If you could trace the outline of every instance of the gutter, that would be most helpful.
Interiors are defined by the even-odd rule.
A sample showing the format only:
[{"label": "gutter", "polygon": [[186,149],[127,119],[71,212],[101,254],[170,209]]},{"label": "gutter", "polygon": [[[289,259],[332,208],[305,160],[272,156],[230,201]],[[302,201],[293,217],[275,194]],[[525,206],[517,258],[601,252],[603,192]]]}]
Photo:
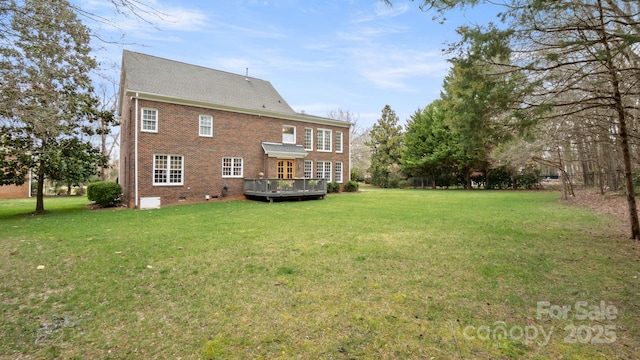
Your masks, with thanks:
[{"label": "gutter", "polygon": [[[264,116],[279,119],[296,121],[342,127],[351,127],[352,123],[348,122],[320,117],[306,114],[294,113],[285,113],[263,110],[241,108],[227,105],[217,104],[194,100],[179,98],[158,94],[135,91],[136,98],[141,94],[143,99],[167,103],[191,106],[195,106],[209,109],[220,110],[243,114],[254,115],[260,117]],[[134,90],[128,90],[126,94],[133,94]]]}]

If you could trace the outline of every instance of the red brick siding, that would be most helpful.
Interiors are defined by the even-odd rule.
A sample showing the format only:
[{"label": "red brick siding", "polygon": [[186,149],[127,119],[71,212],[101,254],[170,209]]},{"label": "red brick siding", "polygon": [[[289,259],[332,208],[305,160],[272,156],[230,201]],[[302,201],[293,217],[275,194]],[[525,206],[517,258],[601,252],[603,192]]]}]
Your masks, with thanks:
[{"label": "red brick siding", "polygon": [[[222,178],[222,157],[243,157],[244,178],[256,178],[261,171],[267,177],[276,177],[276,159],[266,157],[261,145],[262,142],[282,142],[282,125],[296,125],[296,139],[298,144],[304,144],[304,127],[314,128],[314,145],[317,127],[343,132],[343,153],[310,151],[306,159],[314,161],[314,175],[316,161],[343,161],[343,178],[346,183],[349,177],[349,129],[345,128],[251,115],[143,100],[138,101],[138,122],[143,108],[158,109],[158,133],[140,132],[140,124],[138,124],[139,138],[139,197],[160,197],[162,205],[177,203],[181,197],[188,201],[205,201],[205,195],[218,196],[222,195],[223,184],[228,184],[228,196],[243,195],[243,178]],[[131,112],[123,110],[122,118],[121,166],[127,166],[121,179],[125,200],[132,207],[134,203],[134,168],[133,155],[133,141],[135,116],[134,112],[135,100],[124,104]],[[184,156],[183,186],[153,186],[153,159],[155,154],[178,155]],[[199,137],[199,115],[213,115],[213,137]],[[296,177],[304,177],[304,159],[296,159]]]},{"label": "red brick siding", "polygon": [[29,183],[27,180],[22,186],[8,185],[0,186],[0,199],[5,199],[26,198],[30,196],[30,190]]}]

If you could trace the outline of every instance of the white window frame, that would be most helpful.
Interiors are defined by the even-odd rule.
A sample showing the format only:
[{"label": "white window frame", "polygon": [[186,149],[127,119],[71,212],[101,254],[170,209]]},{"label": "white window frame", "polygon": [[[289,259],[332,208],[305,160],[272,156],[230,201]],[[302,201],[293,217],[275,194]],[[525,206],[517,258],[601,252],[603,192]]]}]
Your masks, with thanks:
[{"label": "white window frame", "polygon": [[304,160],[304,178],[313,178],[314,169],[312,160]]},{"label": "white window frame", "polygon": [[316,138],[317,144],[316,149],[320,152],[332,152],[332,129],[327,129],[317,128],[317,134]]},{"label": "white window frame", "polygon": [[[204,137],[213,137],[213,116],[211,115],[199,115],[199,136]],[[209,133],[203,132],[203,129],[208,129]],[[208,121],[208,124],[205,123]]]},{"label": "white window frame", "polygon": [[[296,126],[290,125],[283,125],[282,130],[282,143],[289,144],[295,144],[296,142]],[[285,129],[293,129],[293,133],[292,135],[287,133],[285,133]]]},{"label": "white window frame", "polygon": [[316,164],[316,178],[321,179],[326,179],[328,183],[332,181],[332,169],[331,162],[329,161],[317,161]]},{"label": "white window frame", "polygon": [[222,178],[243,178],[243,173],[244,163],[243,158],[239,157],[234,157],[228,156],[222,158]]},{"label": "white window frame", "polygon": [[313,128],[305,128],[304,145],[305,150],[309,151],[313,151],[313,143],[314,145],[313,136]]},{"label": "white window frame", "polygon": [[336,131],[335,136],[335,152],[338,153],[343,153],[343,132],[341,131]]},{"label": "white window frame", "polygon": [[[154,108],[144,108],[144,106],[141,110],[141,132],[145,132],[156,133],[158,132],[158,110]],[[153,112],[155,118],[153,119],[148,118],[146,114]],[[148,125],[145,129],[145,124],[153,124],[153,128],[149,128]]]},{"label": "white window frame", "polygon": [[343,162],[335,162],[335,167],[334,165],[335,171],[335,181],[339,183],[343,183]]},{"label": "white window frame", "polygon": [[[180,186],[184,184],[184,167],[185,161],[183,155],[165,154],[154,154],[153,159],[153,163],[152,182],[154,186]],[[162,168],[157,167],[157,161],[158,157],[166,157],[166,165]],[[156,181],[156,172],[163,171],[164,173],[165,181],[160,182]],[[179,172],[180,180],[179,182],[172,182],[172,171],[176,171]],[[173,167],[174,161],[180,159],[180,167],[178,168]]]}]

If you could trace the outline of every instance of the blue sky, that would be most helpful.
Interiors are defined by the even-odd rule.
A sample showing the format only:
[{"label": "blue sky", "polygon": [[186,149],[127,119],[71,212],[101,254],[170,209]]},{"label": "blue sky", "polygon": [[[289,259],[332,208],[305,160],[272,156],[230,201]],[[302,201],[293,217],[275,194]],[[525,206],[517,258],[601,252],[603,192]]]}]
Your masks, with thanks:
[{"label": "blue sky", "polygon": [[104,39],[119,42],[115,44],[95,41],[96,55],[108,74],[118,79],[122,48],[243,75],[248,67],[249,75],[269,81],[296,111],[325,117],[330,111],[341,109],[351,112],[363,128],[373,125],[380,116],[382,108],[388,103],[403,123],[419,108],[423,108],[439,96],[443,78],[450,67],[442,50],[445,43],[459,40],[454,29],[463,24],[481,22],[494,18],[491,10],[470,9],[449,14],[443,25],[431,18],[436,14],[422,12],[416,2],[393,1],[393,7],[387,7],[382,1],[372,0],[232,0],[226,1],[174,0],[143,0],[158,12],[159,16],[141,13],[149,22],[116,13],[106,0],[76,0],[84,10],[112,19],[112,23],[86,22]]}]

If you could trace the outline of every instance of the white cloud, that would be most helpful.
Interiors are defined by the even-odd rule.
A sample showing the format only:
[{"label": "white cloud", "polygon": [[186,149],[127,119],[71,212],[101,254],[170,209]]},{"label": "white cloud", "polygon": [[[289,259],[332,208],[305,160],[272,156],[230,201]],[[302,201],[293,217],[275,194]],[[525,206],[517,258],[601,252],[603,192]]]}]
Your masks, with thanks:
[{"label": "white cloud", "polygon": [[353,16],[352,21],[354,23],[358,23],[369,22],[377,19],[384,18],[390,18],[398,16],[404,14],[409,8],[409,4],[407,3],[394,2],[392,6],[388,6],[381,1],[376,2],[372,11],[362,12],[357,13]]},{"label": "white cloud", "polygon": [[315,103],[299,104],[291,105],[294,110],[298,112],[303,112],[306,114],[326,117],[328,113],[339,108],[340,108],[340,104],[330,103],[317,102]]},{"label": "white cloud", "polygon": [[207,24],[208,18],[206,14],[196,9],[177,6],[172,6],[157,0],[147,0],[134,3],[136,5],[134,9],[118,8],[109,1],[86,0],[82,1],[74,0],[76,4],[84,13],[86,19],[96,23],[97,27],[104,31],[114,31],[122,33],[149,32],[161,30],[184,31],[199,31]]},{"label": "white cloud", "polygon": [[336,33],[337,37],[341,40],[355,42],[368,42],[373,40],[374,38],[386,35],[391,34],[401,33],[405,31],[403,28],[396,26],[389,25],[384,27],[383,26],[373,27],[365,27],[353,28],[348,31],[339,31]]},{"label": "white cloud", "polygon": [[285,36],[282,31],[272,26],[263,26],[256,29],[254,28],[244,27],[233,24],[229,24],[222,22],[218,22],[220,23],[215,24],[215,28],[220,28],[224,29],[229,30],[236,36],[240,36],[254,38],[271,39],[282,38]]},{"label": "white cloud", "polygon": [[448,63],[445,60],[438,52],[395,49],[362,49],[356,50],[352,53],[353,59],[357,65],[357,69],[362,76],[380,88],[404,91],[415,91],[412,85],[417,78],[432,77],[440,77],[444,75],[449,67]]},{"label": "white cloud", "polygon": [[380,17],[387,18],[394,17],[405,13],[409,8],[409,3],[396,3],[395,1],[393,6],[389,6],[385,4],[381,1],[378,1],[375,6],[375,13],[376,17]]}]

